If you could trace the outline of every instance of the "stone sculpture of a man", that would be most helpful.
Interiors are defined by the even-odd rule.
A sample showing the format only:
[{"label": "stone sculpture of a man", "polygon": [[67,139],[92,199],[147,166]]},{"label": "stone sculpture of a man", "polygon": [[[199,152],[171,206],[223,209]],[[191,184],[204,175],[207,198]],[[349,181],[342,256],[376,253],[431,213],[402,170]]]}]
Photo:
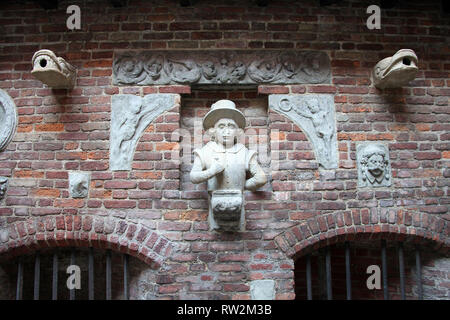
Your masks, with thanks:
[{"label": "stone sculpture of a man", "polygon": [[256,151],[249,150],[242,144],[237,142],[238,133],[245,128],[245,117],[230,100],[220,100],[213,104],[210,111],[206,114],[203,120],[203,128],[210,131],[212,138],[203,148],[194,150],[194,163],[190,175],[191,181],[196,184],[207,181],[208,190],[210,195],[210,205],[212,216],[210,211],[210,221],[213,229],[234,230],[241,225],[243,212],[243,190],[249,190],[254,191],[265,184],[267,180],[264,172],[258,163]]}]

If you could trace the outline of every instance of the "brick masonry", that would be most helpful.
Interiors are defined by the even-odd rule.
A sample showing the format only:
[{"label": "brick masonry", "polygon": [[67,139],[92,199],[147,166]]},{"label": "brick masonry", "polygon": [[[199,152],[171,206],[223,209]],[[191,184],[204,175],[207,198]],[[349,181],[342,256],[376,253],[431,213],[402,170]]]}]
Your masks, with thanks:
[{"label": "brick masonry", "polygon": [[[14,99],[19,117],[18,131],[7,149],[0,153],[0,176],[10,177],[8,192],[0,207],[0,253],[6,258],[47,247],[75,245],[108,248],[133,255],[149,265],[142,282],[152,284],[151,295],[135,294],[134,298],[250,299],[250,280],[275,279],[277,299],[295,299],[295,260],[323,246],[349,240],[367,239],[374,241],[384,238],[428,245],[436,252],[436,263],[429,267],[429,282],[448,290],[448,277],[437,272],[448,268],[449,224],[450,138],[448,16],[439,9],[439,2],[408,2],[390,10],[382,10],[382,30],[368,30],[365,25],[368,2],[344,1],[337,5],[319,8],[317,1],[278,1],[261,8],[247,0],[226,6],[214,1],[200,2],[191,7],[180,7],[178,1],[129,1],[126,8],[113,8],[108,0],[92,3],[79,2],[82,14],[81,31],[66,31],[66,7],[78,1],[60,1],[57,10],[46,11],[30,0],[5,4],[0,11],[0,86]],[[325,51],[331,59],[332,83],[323,85],[262,86],[253,89],[205,90],[183,86],[132,87],[112,85],[112,63],[115,50],[288,49]],[[191,184],[187,178],[190,167],[189,155],[183,154],[180,162],[175,156],[186,141],[186,131],[193,137],[194,123],[202,118],[214,100],[231,98],[248,117],[247,141],[255,134],[268,153],[260,152],[260,160],[271,182],[260,191],[246,194],[246,231],[238,234],[208,232],[206,186]],[[113,172],[109,170],[109,138],[111,95],[120,94],[176,93],[181,95],[181,105],[161,115],[148,126],[138,143],[131,171]],[[335,170],[319,170],[312,147],[303,132],[289,120],[267,108],[267,94],[334,94],[338,138],[339,168]],[[357,187],[356,142],[379,141],[389,146],[393,177],[392,187],[374,189]],[[401,89],[378,90],[371,84],[370,73],[375,63],[402,48],[413,49],[419,58],[419,73],[413,82]],[[43,48],[52,50],[77,68],[77,82],[73,90],[49,89],[30,75],[33,52]],[[91,173],[89,196],[83,199],[69,198],[68,175],[69,171],[86,171]]]}]

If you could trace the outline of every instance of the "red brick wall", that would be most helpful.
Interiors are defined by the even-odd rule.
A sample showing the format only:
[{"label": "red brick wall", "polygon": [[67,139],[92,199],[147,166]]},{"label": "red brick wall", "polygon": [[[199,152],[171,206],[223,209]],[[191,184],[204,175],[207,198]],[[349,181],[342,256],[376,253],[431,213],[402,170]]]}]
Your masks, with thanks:
[{"label": "red brick wall", "polygon": [[[10,177],[10,188],[0,207],[1,228],[8,231],[6,241],[1,243],[0,252],[17,254],[48,246],[71,245],[110,247],[134,255],[148,263],[160,277],[155,284],[156,298],[250,298],[249,281],[257,279],[276,279],[277,299],[294,299],[294,260],[309,250],[364,234],[374,239],[385,238],[416,241],[432,241],[437,249],[448,248],[449,218],[450,138],[448,16],[441,11],[439,1],[416,1],[400,4],[394,9],[382,11],[381,30],[367,30],[365,9],[371,2],[343,1],[337,5],[319,8],[318,1],[271,1],[267,7],[259,7],[249,0],[225,6],[216,1],[198,1],[191,7],[180,7],[179,1],[163,1],[129,1],[125,8],[113,8],[108,1],[85,2],[60,1],[58,9],[46,11],[31,1],[5,3],[0,10],[0,86],[14,99],[19,116],[18,130],[7,150],[0,153],[0,175]],[[333,81],[327,85],[267,86],[252,90],[205,91],[183,87],[120,87],[112,85],[113,51],[121,49],[259,49],[279,49],[320,50],[330,55]],[[193,118],[201,119],[212,103],[221,98],[231,98],[248,117],[262,144],[267,143],[271,159],[259,158],[271,180],[261,191],[246,194],[247,230],[236,235],[208,232],[206,195],[204,186],[193,186],[186,177],[191,167],[185,157],[180,164],[171,158],[179,142],[172,134],[178,128],[191,132]],[[142,94],[157,93],[181,93],[181,105],[158,117],[147,129],[138,144],[131,171],[113,172],[109,170],[109,135],[111,96],[120,93]],[[301,129],[286,118],[268,110],[266,93],[334,94],[340,166],[337,170],[319,170],[312,147]],[[389,145],[393,176],[392,188],[358,189],[355,165],[355,144],[360,141],[381,141]],[[404,88],[381,91],[374,88],[370,78],[371,69],[381,59],[402,48],[414,49],[419,58],[419,72],[415,80]],[[44,48],[52,50],[77,68],[77,83],[73,90],[51,90],[30,75],[33,52]],[[91,182],[88,199],[71,199],[68,193],[68,171],[91,171]],[[82,18],[80,31],[66,31],[66,7],[79,3]]]}]

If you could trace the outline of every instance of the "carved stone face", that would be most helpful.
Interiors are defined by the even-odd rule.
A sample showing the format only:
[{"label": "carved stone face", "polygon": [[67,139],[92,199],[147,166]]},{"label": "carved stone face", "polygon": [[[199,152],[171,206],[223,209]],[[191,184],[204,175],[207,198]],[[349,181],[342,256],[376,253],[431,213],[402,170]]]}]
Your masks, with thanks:
[{"label": "carved stone face", "polygon": [[368,158],[367,163],[367,169],[373,176],[377,177],[381,176],[384,172],[385,168],[385,162],[384,157],[379,154],[373,154]]},{"label": "carved stone face", "polygon": [[357,148],[357,154],[359,166],[359,173],[358,182],[360,186],[374,186],[372,187],[386,186],[390,186],[390,169],[388,151],[384,146],[376,144],[372,144],[364,147]]},{"label": "carved stone face", "polygon": [[220,144],[226,147],[234,146],[238,132],[238,126],[233,119],[224,118],[217,121],[214,127],[215,141]]},{"label": "carved stone face", "polygon": [[306,101],[306,103],[309,109],[313,114],[319,112],[320,110],[319,103],[317,99],[310,99]]}]

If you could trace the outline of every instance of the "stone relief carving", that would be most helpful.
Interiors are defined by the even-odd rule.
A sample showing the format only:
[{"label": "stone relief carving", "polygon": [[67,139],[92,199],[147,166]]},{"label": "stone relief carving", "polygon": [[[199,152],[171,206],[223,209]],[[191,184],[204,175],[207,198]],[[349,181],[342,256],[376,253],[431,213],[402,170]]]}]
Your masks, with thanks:
[{"label": "stone relief carving", "polygon": [[0,176],[0,202],[5,196],[7,191],[8,185],[8,178]]},{"label": "stone relief carving", "polygon": [[203,117],[203,128],[210,131],[212,140],[200,149],[194,150],[194,163],[190,174],[191,182],[196,183],[207,182],[210,201],[209,223],[212,230],[217,229],[225,231],[235,231],[244,229],[244,203],[243,194],[244,190],[254,191],[265,184],[267,180],[264,172],[258,163],[256,151],[247,149],[243,144],[237,143],[238,134],[244,130],[246,121],[243,114],[238,110],[233,102],[229,100],[219,100],[211,106],[211,110]]},{"label": "stone relief carving", "polygon": [[38,51],[33,55],[32,60],[33,69],[30,73],[36,78],[50,87],[55,88],[71,88],[74,86],[76,77],[76,68],[68,63],[62,58],[56,56],[51,50],[43,49]]},{"label": "stone relief carving", "polygon": [[77,172],[70,172],[69,175],[69,193],[72,198],[84,198],[88,196],[89,187],[90,179],[90,175],[89,173]]},{"label": "stone relief carving", "polygon": [[175,94],[151,94],[141,97],[129,94],[119,94],[112,96],[111,113],[110,146],[110,170],[114,171],[123,170],[131,170],[131,166],[137,142],[144,131],[151,122],[164,112],[178,105],[179,105],[179,96]]},{"label": "stone relief carving", "polygon": [[415,78],[418,71],[418,59],[414,51],[409,49],[401,49],[392,56],[379,61],[375,66],[372,72],[372,78],[376,87],[380,89],[401,87],[407,84]]},{"label": "stone relief carving", "polygon": [[275,94],[269,96],[269,107],[275,111],[286,116],[302,129],[308,137],[313,146],[317,160],[322,167],[326,169],[338,168],[337,138],[335,120],[334,96],[330,95],[281,95]]},{"label": "stone relief carving", "polygon": [[290,52],[270,51],[259,52],[251,51],[181,51],[175,52],[148,51],[144,52],[125,52],[116,54],[113,69],[113,83],[117,85],[198,84],[262,84],[325,83],[330,81],[330,61],[327,53],[311,51],[294,51]]},{"label": "stone relief carving", "polygon": [[368,144],[361,144],[357,146],[357,153],[358,183],[358,187],[386,187],[391,185],[392,178],[391,173],[391,167],[389,157],[389,151],[386,145],[374,143]]},{"label": "stone relief carving", "polygon": [[12,139],[15,133],[17,125],[17,115],[15,103],[5,90],[0,89],[0,151],[5,149]]}]

